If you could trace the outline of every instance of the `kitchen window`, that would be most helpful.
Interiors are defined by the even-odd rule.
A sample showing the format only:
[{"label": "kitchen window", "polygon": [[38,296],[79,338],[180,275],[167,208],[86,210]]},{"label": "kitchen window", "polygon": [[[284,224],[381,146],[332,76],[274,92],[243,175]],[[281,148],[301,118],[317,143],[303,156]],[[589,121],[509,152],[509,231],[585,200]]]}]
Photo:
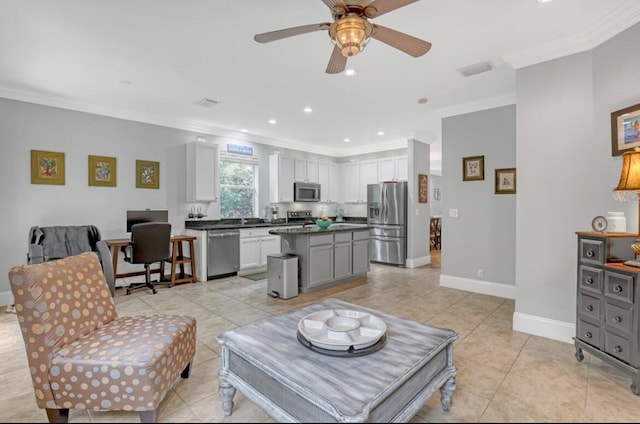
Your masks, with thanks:
[{"label": "kitchen window", "polygon": [[258,203],[258,158],[254,156],[236,155],[223,152],[220,155],[220,214],[221,218],[249,218],[257,216]]}]

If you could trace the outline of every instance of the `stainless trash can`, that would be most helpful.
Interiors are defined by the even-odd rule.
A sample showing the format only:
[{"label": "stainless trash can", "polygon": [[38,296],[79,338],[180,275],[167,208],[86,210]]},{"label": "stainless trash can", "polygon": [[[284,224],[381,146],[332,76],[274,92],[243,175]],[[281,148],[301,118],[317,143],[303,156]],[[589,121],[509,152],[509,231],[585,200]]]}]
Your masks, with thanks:
[{"label": "stainless trash can", "polygon": [[298,256],[286,253],[284,254],[277,254],[267,255],[267,294],[272,297],[276,298],[287,299],[298,295]]}]

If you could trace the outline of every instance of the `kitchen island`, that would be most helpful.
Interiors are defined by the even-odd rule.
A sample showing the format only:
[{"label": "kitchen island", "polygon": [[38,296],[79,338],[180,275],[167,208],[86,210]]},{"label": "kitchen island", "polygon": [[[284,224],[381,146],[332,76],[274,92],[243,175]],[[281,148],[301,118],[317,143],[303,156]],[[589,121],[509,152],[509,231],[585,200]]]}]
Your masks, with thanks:
[{"label": "kitchen island", "polygon": [[359,278],[365,277],[370,268],[369,261],[369,227],[365,225],[341,224],[334,224],[323,230],[315,225],[298,228],[271,229],[268,233],[281,236],[281,252],[297,255],[299,269],[298,278],[299,288],[302,293],[307,293]]}]

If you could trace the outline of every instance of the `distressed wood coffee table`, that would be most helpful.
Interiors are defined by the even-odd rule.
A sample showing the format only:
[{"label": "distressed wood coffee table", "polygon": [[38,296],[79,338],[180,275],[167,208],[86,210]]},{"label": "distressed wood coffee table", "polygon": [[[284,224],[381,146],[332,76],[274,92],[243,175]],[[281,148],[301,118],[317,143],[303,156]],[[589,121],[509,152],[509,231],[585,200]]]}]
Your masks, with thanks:
[{"label": "distressed wood coffee table", "polygon": [[[405,319],[335,299],[328,300],[219,334],[216,339],[221,346],[221,366],[219,372],[219,390],[225,415],[231,415],[236,388],[261,407],[275,419],[281,422],[407,422],[436,390],[440,388],[442,408],[446,411],[450,407],[457,371],[452,359],[453,343],[457,338],[457,332]],[[298,321],[309,314],[327,309],[345,309],[367,312],[382,319],[387,327],[385,345],[378,351],[363,356],[337,357],[315,352],[303,346],[297,339]]]}]

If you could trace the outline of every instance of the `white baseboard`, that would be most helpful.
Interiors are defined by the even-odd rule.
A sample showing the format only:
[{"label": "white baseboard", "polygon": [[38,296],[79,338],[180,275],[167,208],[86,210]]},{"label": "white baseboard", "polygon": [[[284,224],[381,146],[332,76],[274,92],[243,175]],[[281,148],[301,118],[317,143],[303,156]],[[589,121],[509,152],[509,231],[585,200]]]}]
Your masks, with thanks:
[{"label": "white baseboard", "polygon": [[405,264],[406,268],[417,268],[421,266],[427,265],[431,263],[431,256],[429,253],[429,255],[417,258],[411,259],[406,259]]},{"label": "white baseboard", "polygon": [[515,286],[499,283],[490,282],[482,280],[477,280],[451,276],[441,274],[439,282],[441,287],[453,288],[478,293],[511,299],[515,299]]},{"label": "white baseboard", "polygon": [[550,319],[542,317],[515,312],[513,316],[512,327],[513,331],[518,331],[551,339],[572,344],[576,329],[575,324]]}]

